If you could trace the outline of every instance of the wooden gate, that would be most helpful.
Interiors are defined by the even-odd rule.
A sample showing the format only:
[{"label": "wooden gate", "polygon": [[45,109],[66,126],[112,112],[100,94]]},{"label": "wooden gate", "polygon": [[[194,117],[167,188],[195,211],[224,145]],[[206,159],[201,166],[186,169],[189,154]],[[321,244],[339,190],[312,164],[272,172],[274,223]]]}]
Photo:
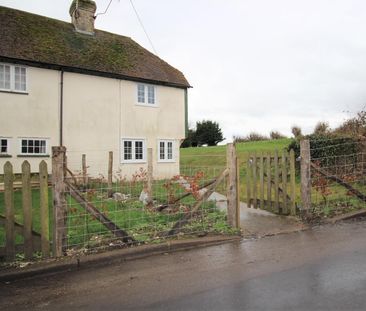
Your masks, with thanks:
[{"label": "wooden gate", "polygon": [[296,193],[295,158],[294,151],[282,151],[280,155],[277,150],[273,153],[249,154],[247,162],[246,173],[247,171],[246,188],[247,206],[261,209],[284,215],[296,215]]}]

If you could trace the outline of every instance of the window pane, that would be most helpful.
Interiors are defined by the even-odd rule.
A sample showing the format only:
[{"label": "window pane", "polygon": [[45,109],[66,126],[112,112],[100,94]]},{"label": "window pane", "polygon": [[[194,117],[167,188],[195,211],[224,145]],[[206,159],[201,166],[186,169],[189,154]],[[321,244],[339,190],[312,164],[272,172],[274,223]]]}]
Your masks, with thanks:
[{"label": "window pane", "polygon": [[148,86],[148,103],[151,104],[155,104],[155,87],[153,86]]},{"label": "window pane", "polygon": [[164,160],[165,158],[165,144],[164,142],[160,142],[160,146],[159,151],[160,149],[159,154],[160,160]]},{"label": "window pane", "polygon": [[21,152],[25,154],[46,154],[46,140],[36,139],[22,139],[21,142]]},{"label": "window pane", "polygon": [[0,65],[0,88],[5,89],[11,90],[10,89],[10,66],[8,65]]},{"label": "window pane", "polygon": [[7,153],[8,143],[7,139],[1,139],[0,142],[0,153]]},{"label": "window pane", "polygon": [[23,67],[16,67],[18,66],[14,67],[14,89],[20,91],[25,91],[26,89],[26,69]]},{"label": "window pane", "polygon": [[143,142],[141,141],[135,141],[135,159],[138,160],[142,160],[143,158]]},{"label": "window pane", "polygon": [[168,142],[167,145],[167,149],[168,153],[167,158],[169,159],[173,159],[173,144],[172,142]]},{"label": "window pane", "polygon": [[145,103],[145,86],[142,84],[138,84],[138,103]]},{"label": "window pane", "polygon": [[124,160],[131,160],[132,158],[132,142],[130,141],[124,141]]}]

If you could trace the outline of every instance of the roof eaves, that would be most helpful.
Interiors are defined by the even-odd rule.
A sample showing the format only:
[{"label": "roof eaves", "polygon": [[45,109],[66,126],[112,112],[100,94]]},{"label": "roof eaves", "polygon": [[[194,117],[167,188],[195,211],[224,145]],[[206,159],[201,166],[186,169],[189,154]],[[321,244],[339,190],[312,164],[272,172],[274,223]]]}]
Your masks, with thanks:
[{"label": "roof eaves", "polygon": [[93,70],[75,67],[39,62],[22,59],[13,58],[5,57],[0,55],[0,62],[6,62],[25,65],[33,67],[42,68],[61,71],[68,72],[78,73],[82,74],[98,76],[117,79],[154,84],[166,86],[186,89],[187,88],[192,88],[192,86],[188,84],[182,84],[165,81],[148,79],[144,78],[130,76],[114,73]]}]

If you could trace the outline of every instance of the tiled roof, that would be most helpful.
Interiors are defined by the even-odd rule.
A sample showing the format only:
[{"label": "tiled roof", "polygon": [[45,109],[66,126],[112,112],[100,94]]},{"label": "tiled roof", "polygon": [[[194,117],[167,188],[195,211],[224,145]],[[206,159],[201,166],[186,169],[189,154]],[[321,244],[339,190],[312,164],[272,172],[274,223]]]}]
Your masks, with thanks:
[{"label": "tiled roof", "polygon": [[12,59],[42,66],[57,67],[93,74],[99,74],[123,79],[142,80],[180,87],[189,87],[189,83],[181,72],[170,65],[135,42],[131,38],[98,30],[95,30],[94,36],[77,33],[72,24],[22,11],[0,6],[0,59]]}]

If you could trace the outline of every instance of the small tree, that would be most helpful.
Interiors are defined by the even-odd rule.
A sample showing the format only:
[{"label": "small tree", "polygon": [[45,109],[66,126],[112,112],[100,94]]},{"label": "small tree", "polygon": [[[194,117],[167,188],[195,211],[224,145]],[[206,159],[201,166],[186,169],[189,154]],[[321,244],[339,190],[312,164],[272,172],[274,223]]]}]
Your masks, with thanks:
[{"label": "small tree", "polygon": [[215,146],[220,142],[224,140],[224,138],[221,130],[218,123],[208,120],[204,120],[196,123],[196,137],[198,146],[202,146],[202,145],[206,144],[209,146]]}]

